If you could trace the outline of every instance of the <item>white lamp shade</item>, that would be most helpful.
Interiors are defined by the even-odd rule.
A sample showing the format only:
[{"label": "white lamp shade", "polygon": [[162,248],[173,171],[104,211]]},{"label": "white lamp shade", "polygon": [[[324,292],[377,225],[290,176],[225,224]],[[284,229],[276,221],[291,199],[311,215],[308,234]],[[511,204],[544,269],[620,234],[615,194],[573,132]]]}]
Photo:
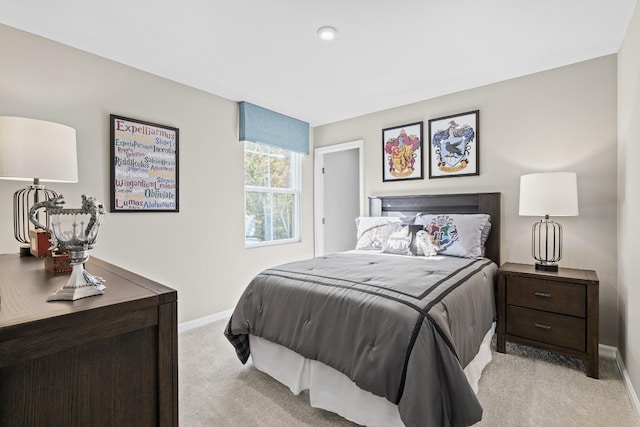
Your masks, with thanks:
[{"label": "white lamp shade", "polygon": [[76,139],[76,132],[73,128],[55,123],[27,118],[0,116],[0,179],[31,181],[36,177],[42,182],[78,182]]},{"label": "white lamp shade", "polygon": [[578,216],[577,179],[576,174],[571,172],[553,172],[551,173],[542,173],[530,174],[521,176],[520,185],[519,215],[524,216]]}]

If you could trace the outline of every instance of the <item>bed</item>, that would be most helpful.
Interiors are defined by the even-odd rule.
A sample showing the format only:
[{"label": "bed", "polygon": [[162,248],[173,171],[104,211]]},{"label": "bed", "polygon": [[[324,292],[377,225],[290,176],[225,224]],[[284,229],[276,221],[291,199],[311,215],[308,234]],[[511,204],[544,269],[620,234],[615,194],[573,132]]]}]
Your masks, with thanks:
[{"label": "bed", "polygon": [[[311,405],[335,412],[359,424],[377,426],[466,426],[481,420],[482,409],[476,397],[477,385],[482,370],[491,359],[490,342],[495,323],[495,279],[500,253],[500,193],[471,193],[450,195],[422,195],[373,197],[369,199],[369,217],[410,224],[400,230],[430,229],[435,218],[459,219],[457,231],[460,242],[467,236],[462,219],[490,215],[490,232],[483,236],[482,255],[468,257],[454,256],[408,256],[359,250],[285,264],[268,269],[257,275],[247,287],[224,332],[244,364],[251,355],[255,367],[285,384],[295,393],[308,389]],[[384,245],[388,245],[393,239],[387,235]]]}]

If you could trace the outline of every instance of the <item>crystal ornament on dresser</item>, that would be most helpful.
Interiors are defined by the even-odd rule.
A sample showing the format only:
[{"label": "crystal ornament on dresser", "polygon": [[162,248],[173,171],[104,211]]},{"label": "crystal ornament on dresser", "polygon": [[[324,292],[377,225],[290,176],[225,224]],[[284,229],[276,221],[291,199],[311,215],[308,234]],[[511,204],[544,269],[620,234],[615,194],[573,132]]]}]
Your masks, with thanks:
[{"label": "crystal ornament on dresser", "polygon": [[[48,297],[47,301],[64,300],[75,300],[96,295],[102,295],[105,289],[104,281],[101,277],[93,276],[84,269],[84,264],[89,258],[88,251],[93,249],[105,214],[104,205],[91,196],[82,195],[82,208],[63,208],[64,202],[62,194],[54,199],[35,203],[30,210],[30,220],[36,227],[48,231],[51,236],[52,249],[59,249],[69,254],[72,271],[69,279],[64,286]],[[38,221],[38,210],[45,208],[52,227],[48,228]]]}]

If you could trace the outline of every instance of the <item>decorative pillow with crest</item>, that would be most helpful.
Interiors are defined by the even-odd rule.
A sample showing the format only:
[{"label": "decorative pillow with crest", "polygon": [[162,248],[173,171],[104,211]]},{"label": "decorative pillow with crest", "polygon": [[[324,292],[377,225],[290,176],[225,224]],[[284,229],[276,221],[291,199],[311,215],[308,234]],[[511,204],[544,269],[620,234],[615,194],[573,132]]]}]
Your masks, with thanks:
[{"label": "decorative pillow with crest", "polygon": [[415,223],[422,225],[427,232],[432,236],[433,242],[438,248],[438,254],[469,258],[478,258],[482,257],[484,253],[483,230],[485,230],[485,237],[487,234],[485,228],[491,217],[486,214],[427,214],[421,213],[416,216]]}]

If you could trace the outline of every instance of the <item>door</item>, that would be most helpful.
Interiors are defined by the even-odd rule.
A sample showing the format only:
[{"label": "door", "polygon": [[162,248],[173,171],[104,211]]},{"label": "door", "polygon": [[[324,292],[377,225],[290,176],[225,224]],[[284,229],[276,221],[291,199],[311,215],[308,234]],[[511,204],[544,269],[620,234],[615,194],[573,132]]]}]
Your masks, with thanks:
[{"label": "door", "polygon": [[363,158],[362,141],[356,141],[351,143],[337,144],[332,146],[315,149],[316,173],[316,217],[316,256],[350,250],[355,248],[356,240],[356,230],[355,219],[363,213],[363,201],[362,164]]}]

